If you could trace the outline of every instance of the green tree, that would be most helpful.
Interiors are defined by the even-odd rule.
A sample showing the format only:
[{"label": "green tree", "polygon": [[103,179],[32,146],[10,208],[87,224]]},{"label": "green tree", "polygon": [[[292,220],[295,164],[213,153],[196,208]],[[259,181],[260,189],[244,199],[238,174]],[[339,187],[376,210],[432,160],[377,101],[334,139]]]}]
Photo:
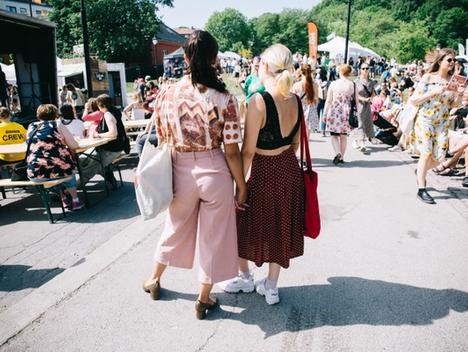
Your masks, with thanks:
[{"label": "green tree", "polygon": [[436,44],[436,40],[430,37],[427,27],[425,27],[423,22],[419,21],[414,21],[410,23],[402,23],[398,32],[395,33],[395,41],[396,45],[395,50],[396,57],[400,62],[405,63],[417,59],[424,59],[425,55],[427,51],[434,48]]},{"label": "green tree", "polygon": [[307,12],[299,9],[284,9],[279,15],[279,32],[275,39],[278,42],[286,45],[293,53],[298,51],[304,53],[308,51]]},{"label": "green tree", "polygon": [[273,43],[275,43],[277,34],[280,32],[279,21],[279,15],[271,13],[265,13],[260,16],[251,20],[250,23],[251,24],[254,36],[253,52],[256,54],[260,53]]},{"label": "green tree", "polygon": [[[96,0],[86,2],[88,19],[88,28],[90,43],[90,48],[99,58],[109,61],[121,61],[125,62],[137,60],[148,51],[151,40],[157,29],[159,23],[156,13],[158,5],[172,6],[172,0],[128,0],[124,1],[114,0]],[[51,0],[50,2],[53,7],[50,17],[51,20],[57,23],[57,45],[59,55],[64,56],[71,54],[73,45],[82,43],[82,35],[80,15],[80,0]],[[109,15],[111,9],[112,15]]]},{"label": "green tree", "polygon": [[[251,28],[245,16],[237,10],[230,8],[228,8],[220,12],[214,12],[209,18],[204,28],[215,37],[221,51],[234,50],[234,44],[236,44],[236,49],[244,48],[248,48],[251,46],[253,38]],[[235,43],[240,43],[241,45],[237,44]]]},{"label": "green tree", "polygon": [[455,7],[450,9],[441,11],[437,17],[434,24],[432,26],[434,39],[436,40],[441,47],[448,47],[457,48],[457,43],[464,43],[466,35],[468,34],[468,12],[459,7]]}]

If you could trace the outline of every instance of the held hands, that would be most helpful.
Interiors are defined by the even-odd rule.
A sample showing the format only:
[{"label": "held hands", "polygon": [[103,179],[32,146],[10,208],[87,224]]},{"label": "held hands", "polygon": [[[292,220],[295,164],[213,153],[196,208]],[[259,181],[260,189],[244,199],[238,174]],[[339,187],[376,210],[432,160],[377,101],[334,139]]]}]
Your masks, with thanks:
[{"label": "held hands", "polygon": [[248,194],[247,192],[247,188],[245,186],[240,188],[236,187],[235,204],[236,209],[244,211],[249,205],[246,203]]}]

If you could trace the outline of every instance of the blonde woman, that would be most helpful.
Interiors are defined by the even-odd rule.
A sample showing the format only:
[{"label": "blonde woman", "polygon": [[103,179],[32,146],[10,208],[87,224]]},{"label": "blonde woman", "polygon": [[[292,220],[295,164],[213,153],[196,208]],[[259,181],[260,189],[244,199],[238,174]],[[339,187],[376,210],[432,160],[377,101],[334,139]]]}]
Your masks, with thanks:
[{"label": "blonde woman", "polygon": [[124,115],[129,119],[133,120],[144,119],[145,112],[144,105],[141,95],[139,92],[134,92],[132,95],[133,102],[127,105],[123,111]]},{"label": "blonde woman", "polygon": [[[266,91],[253,95],[248,106],[245,128],[245,137],[242,150],[244,176],[251,173],[247,183],[248,195],[248,207],[237,212],[238,245],[240,260],[240,276],[222,284],[222,288],[227,292],[252,292],[255,288],[258,294],[264,295],[267,304],[276,304],[280,300],[277,285],[281,267],[288,268],[291,258],[302,256],[304,248],[304,184],[302,174],[295,153],[300,143],[300,126],[301,118],[298,97],[290,92],[293,80],[292,73],[292,55],[288,48],[280,44],[275,44],[265,50],[261,57],[259,76]],[[252,261],[258,266],[268,262],[269,268],[267,277],[254,282],[248,266],[248,260]]]},{"label": "blonde woman", "polygon": [[460,105],[461,103],[464,90],[463,86],[458,87],[458,90],[454,91],[447,90],[447,87],[455,68],[455,52],[451,49],[444,48],[438,51],[433,62],[429,68],[428,73],[423,76],[417,86],[415,92],[411,97],[410,101],[419,107],[415,124],[416,146],[420,153],[417,169],[417,177],[418,187],[417,198],[423,202],[429,204],[436,204],[431,195],[426,191],[426,181],[427,171],[438,164],[445,159],[448,145],[449,113],[451,109]]},{"label": "blonde woman", "polygon": [[351,66],[344,64],[339,66],[339,79],[331,83],[328,92],[325,107],[325,116],[326,130],[330,132],[331,136],[331,141],[335,154],[333,164],[343,163],[347,145],[347,136],[351,129],[349,122],[349,117],[351,110],[351,102],[353,98],[358,102],[358,96],[355,88],[355,84],[348,78],[352,70]]}]

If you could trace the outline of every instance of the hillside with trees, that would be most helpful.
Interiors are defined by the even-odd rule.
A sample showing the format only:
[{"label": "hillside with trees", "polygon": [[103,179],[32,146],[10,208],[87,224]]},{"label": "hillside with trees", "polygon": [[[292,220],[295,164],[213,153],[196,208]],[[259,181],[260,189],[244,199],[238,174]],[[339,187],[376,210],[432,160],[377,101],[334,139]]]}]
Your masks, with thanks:
[{"label": "hillside with trees", "polygon": [[[457,49],[457,43],[464,43],[468,33],[468,0],[354,0],[352,7],[351,26],[350,35],[352,40],[372,49],[385,57],[393,57],[402,62],[424,58],[426,51],[439,46]],[[206,29],[212,32],[220,43],[221,50],[231,50],[235,51],[248,50],[257,55],[270,44],[278,42],[285,43],[292,51],[307,52],[307,36],[306,23],[312,21],[319,26],[319,42],[324,43],[330,33],[345,37],[347,16],[347,0],[324,0],[309,10],[285,9],[280,13],[267,13],[249,20],[237,10],[229,9],[214,13],[207,22]],[[231,33],[239,33],[239,36],[232,39]],[[236,20],[232,21],[234,14]]]}]

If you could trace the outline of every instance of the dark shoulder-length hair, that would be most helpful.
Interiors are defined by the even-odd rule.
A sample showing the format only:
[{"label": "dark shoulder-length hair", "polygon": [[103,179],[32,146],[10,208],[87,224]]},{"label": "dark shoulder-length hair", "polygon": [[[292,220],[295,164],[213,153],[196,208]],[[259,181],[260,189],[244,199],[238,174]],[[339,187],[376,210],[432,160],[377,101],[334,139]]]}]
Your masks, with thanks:
[{"label": "dark shoulder-length hair", "polygon": [[[452,49],[448,48],[444,48],[437,51],[434,56],[434,60],[429,67],[428,71],[426,72],[431,73],[433,73],[438,71],[439,70],[441,61],[447,56],[450,55],[456,56],[456,52]],[[454,70],[448,72],[451,76],[454,72]]]},{"label": "dark shoulder-length hair", "polygon": [[226,92],[226,85],[218,78],[215,64],[218,53],[218,45],[214,37],[209,32],[200,30],[196,30],[188,38],[184,46],[184,51],[189,63],[188,73],[191,75],[191,80],[194,85],[199,84],[212,88],[220,92]]}]

